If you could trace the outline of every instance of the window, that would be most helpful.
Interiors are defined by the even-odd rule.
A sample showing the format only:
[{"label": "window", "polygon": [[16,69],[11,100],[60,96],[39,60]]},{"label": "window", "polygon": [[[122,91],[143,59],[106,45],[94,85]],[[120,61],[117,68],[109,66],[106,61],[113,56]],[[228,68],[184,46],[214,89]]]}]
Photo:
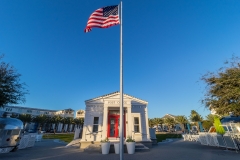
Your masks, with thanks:
[{"label": "window", "polygon": [[10,135],[19,135],[20,129],[14,129],[13,131],[12,129],[12,134]]},{"label": "window", "polygon": [[139,133],[139,117],[134,117],[134,131],[135,133]]},{"label": "window", "polygon": [[13,130],[7,130],[7,135],[11,135],[12,131]]},{"label": "window", "polygon": [[91,132],[98,132],[98,129],[99,117],[94,117],[93,126],[93,131]]}]

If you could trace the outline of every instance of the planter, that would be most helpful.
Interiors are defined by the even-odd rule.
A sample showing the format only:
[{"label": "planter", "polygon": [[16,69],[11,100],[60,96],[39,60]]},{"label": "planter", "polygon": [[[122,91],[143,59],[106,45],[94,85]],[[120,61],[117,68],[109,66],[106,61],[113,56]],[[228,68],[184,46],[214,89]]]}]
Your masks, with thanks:
[{"label": "planter", "polygon": [[135,142],[126,142],[126,143],[128,154],[134,154],[135,152]]},{"label": "planter", "polygon": [[114,146],[115,154],[119,154],[120,152],[120,150],[119,145],[120,147],[119,143],[114,143]]},{"label": "planter", "polygon": [[109,154],[110,146],[110,142],[104,142],[106,143],[101,143],[102,154]]}]

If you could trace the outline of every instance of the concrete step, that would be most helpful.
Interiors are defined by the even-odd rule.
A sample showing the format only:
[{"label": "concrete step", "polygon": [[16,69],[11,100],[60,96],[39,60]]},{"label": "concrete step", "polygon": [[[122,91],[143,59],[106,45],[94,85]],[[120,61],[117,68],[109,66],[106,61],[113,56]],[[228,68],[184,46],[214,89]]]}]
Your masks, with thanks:
[{"label": "concrete step", "polygon": [[85,151],[83,152],[92,153],[97,153],[95,152],[100,153],[101,153],[101,146],[98,144],[91,144],[83,150]]},{"label": "concrete step", "polygon": [[149,151],[149,148],[147,147],[141,143],[136,143],[135,148],[135,152],[144,152]]},{"label": "concrete step", "polygon": [[[83,152],[92,153],[101,153],[101,145],[97,144],[91,144],[83,150],[85,151]],[[136,143],[135,148],[135,152],[144,152],[149,151],[149,148],[144,145],[140,143]],[[115,153],[114,145],[112,144],[110,145],[110,149],[109,153]],[[127,153],[127,148],[125,144],[124,145],[124,153]]]},{"label": "concrete step", "polygon": [[77,139],[73,140],[64,147],[78,147],[79,149],[80,145],[80,140],[82,139]]}]

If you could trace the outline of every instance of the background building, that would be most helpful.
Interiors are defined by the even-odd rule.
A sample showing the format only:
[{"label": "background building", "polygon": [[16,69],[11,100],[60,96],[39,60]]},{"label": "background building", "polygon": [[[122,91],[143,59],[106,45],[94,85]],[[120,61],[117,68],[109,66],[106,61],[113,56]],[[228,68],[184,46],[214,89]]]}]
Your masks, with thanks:
[{"label": "background building", "polygon": [[[31,132],[35,132],[38,130],[53,132],[71,132],[75,130],[75,128],[79,126],[83,121],[78,121],[74,119],[74,115],[75,111],[74,110],[70,108],[61,110],[54,110],[35,108],[26,107],[14,106],[5,106],[2,108],[0,108],[0,115],[1,117],[4,112],[12,113],[12,116],[18,118],[24,122],[25,124],[25,131]],[[83,118],[85,117],[80,117]]]}]

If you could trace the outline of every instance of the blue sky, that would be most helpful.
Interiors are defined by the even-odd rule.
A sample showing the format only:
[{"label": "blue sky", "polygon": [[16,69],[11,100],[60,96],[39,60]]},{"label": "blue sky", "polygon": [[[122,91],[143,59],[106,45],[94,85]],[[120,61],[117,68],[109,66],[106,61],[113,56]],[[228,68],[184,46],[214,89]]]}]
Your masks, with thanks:
[{"label": "blue sky", "polygon": [[[147,1],[143,0],[133,1],[123,0],[123,25],[124,79],[124,93],[149,101],[149,118],[161,117],[167,113],[178,115],[184,115],[189,116],[191,110],[196,110],[204,117],[210,113],[200,102],[204,96],[206,84],[200,81],[200,77],[208,71],[214,71],[223,66],[223,62],[228,59],[234,54],[239,57],[240,51],[240,0],[234,0],[157,0]],[[21,80],[26,83],[30,94],[26,96],[27,103],[17,105],[36,108],[59,109],[71,108],[75,110],[86,108],[84,101],[95,97],[114,92],[119,90],[119,25],[106,29],[95,28],[88,34],[83,32],[90,14],[95,10],[105,6],[119,4],[119,0],[90,0],[86,1],[78,0],[33,0],[0,0],[0,53],[5,55],[4,60],[12,64],[22,75]]]}]

